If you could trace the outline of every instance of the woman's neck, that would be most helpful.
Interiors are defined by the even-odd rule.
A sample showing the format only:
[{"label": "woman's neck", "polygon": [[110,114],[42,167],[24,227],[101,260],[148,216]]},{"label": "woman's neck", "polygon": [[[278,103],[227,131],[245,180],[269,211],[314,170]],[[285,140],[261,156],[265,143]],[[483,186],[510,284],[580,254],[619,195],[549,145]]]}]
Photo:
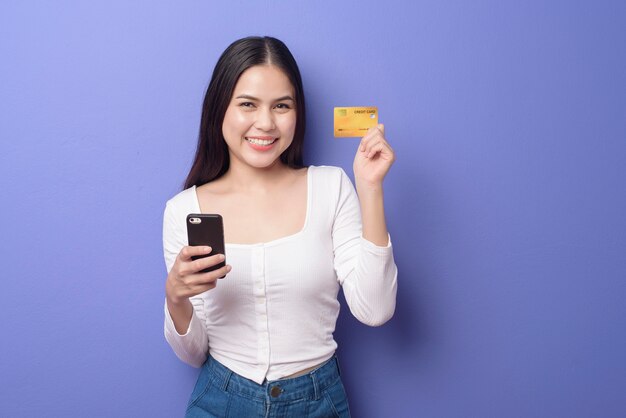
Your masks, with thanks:
[{"label": "woman's neck", "polygon": [[260,191],[273,189],[278,185],[282,183],[290,177],[289,175],[292,170],[278,159],[272,166],[263,168],[257,168],[231,160],[231,164],[228,170],[224,175],[221,180],[229,186],[233,190],[244,192],[251,191]]}]

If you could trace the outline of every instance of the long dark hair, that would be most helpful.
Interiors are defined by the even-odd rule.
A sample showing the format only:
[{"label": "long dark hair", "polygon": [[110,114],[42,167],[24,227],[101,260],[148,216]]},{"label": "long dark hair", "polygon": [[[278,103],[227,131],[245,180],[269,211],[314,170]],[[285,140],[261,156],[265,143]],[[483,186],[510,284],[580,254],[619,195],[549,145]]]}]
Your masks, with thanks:
[{"label": "long dark hair", "polygon": [[296,126],[293,141],[280,157],[281,161],[289,167],[298,168],[303,167],[302,153],[305,129],[305,101],[301,77],[296,61],[284,43],[273,37],[247,37],[234,42],[222,53],[216,65],[203,102],[199,137],[193,164],[184,184],[184,188],[205,184],[220,177],[227,172],[230,162],[228,148],[222,135],[222,124],[236,84],[242,73],[249,68],[257,65],[270,64],[282,70],[289,79],[295,90],[296,112]]}]

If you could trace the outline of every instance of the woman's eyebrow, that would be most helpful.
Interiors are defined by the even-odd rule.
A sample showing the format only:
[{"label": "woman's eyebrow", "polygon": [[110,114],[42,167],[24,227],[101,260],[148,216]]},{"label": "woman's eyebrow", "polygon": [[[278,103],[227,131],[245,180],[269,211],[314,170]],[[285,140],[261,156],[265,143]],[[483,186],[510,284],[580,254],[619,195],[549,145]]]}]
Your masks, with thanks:
[{"label": "woman's eyebrow", "polygon": [[[253,96],[247,94],[243,94],[238,96],[237,95],[236,99],[244,99],[256,101],[261,101],[261,100]],[[277,99],[273,100],[276,102],[279,101],[290,100],[294,102],[296,101],[290,96],[288,95],[277,98]]]}]

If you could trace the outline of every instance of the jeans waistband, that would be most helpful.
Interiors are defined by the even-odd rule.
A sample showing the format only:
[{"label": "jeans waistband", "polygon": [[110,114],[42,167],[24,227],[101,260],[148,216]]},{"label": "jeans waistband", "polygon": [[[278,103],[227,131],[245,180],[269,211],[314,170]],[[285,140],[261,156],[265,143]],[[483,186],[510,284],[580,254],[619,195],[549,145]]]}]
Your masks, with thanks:
[{"label": "jeans waistband", "polygon": [[335,383],[340,376],[339,366],[336,356],[334,356],[315,369],[302,376],[271,381],[266,381],[260,385],[255,382],[237,374],[226,367],[210,356],[204,366],[213,374],[212,378],[215,385],[230,393],[234,393],[251,398],[266,400],[273,402],[284,402],[302,399],[320,399],[322,392],[328,387]]}]

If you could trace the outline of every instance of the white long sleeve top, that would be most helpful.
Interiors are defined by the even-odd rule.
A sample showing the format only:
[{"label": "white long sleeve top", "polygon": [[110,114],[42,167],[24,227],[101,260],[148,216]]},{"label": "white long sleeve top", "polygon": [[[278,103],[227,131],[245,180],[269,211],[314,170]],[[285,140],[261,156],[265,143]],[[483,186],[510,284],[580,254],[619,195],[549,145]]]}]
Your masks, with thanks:
[{"label": "white long sleeve top", "polygon": [[[255,244],[226,244],[226,258],[233,270],[215,288],[191,298],[193,313],[187,332],[181,336],[176,330],[166,305],[164,329],[166,339],[178,357],[192,366],[199,367],[206,361],[208,353],[233,371],[260,384],[265,380],[276,380],[321,363],[332,356],[337,346],[333,334],[340,307],[337,297],[340,284],[353,316],[367,325],[378,326],[390,319],[395,309],[397,282],[397,272],[390,240],[386,247],[377,246],[362,237],[359,201],[352,184],[342,168],[323,166],[309,166],[307,176],[307,209],[304,227],[295,234],[268,242]],[[188,244],[186,230],[186,216],[191,213],[201,213],[194,186],[181,192],[167,202],[164,214],[163,239],[165,262],[169,273],[181,248]]]}]

